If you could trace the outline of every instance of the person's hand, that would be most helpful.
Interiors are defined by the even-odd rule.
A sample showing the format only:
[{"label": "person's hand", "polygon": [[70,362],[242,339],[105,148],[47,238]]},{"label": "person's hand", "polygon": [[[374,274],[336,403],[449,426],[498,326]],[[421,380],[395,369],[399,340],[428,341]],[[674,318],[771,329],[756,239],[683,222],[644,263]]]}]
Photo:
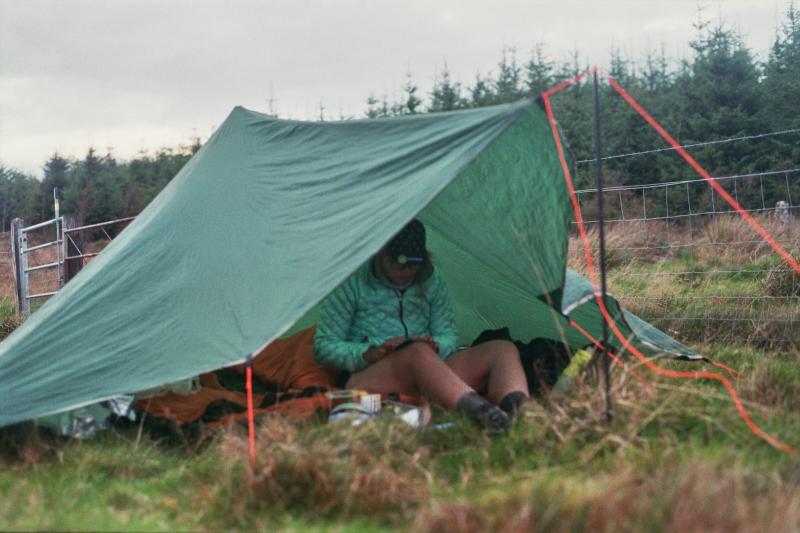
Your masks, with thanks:
[{"label": "person's hand", "polygon": [[372,364],[378,361],[387,355],[389,352],[384,345],[379,346],[374,346],[370,347],[367,351],[362,354],[362,357],[367,363]]},{"label": "person's hand", "polygon": [[428,334],[423,335],[425,336],[416,335],[412,336],[412,339],[418,341],[423,342],[429,346],[437,354],[439,350],[438,343],[436,343],[432,336]]},{"label": "person's hand", "polygon": [[387,340],[380,346],[385,349],[387,353],[393,351],[401,344],[406,341],[406,338],[402,336],[398,336]]}]

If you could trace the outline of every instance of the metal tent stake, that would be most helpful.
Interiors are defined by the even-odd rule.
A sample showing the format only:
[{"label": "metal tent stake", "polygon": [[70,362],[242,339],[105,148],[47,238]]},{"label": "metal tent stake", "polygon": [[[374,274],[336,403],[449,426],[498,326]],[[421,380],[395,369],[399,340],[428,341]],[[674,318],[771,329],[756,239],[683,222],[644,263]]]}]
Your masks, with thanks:
[{"label": "metal tent stake", "polygon": [[[600,250],[601,290],[601,297],[604,305],[608,310],[607,301],[605,239],[604,216],[602,160],[601,155],[599,85],[598,81],[597,68],[595,66],[593,73],[594,131],[598,210]],[[607,423],[612,420],[610,382],[610,364],[608,355],[603,353],[604,396],[605,402],[605,416]],[[604,317],[602,319],[602,336],[601,343],[605,350],[609,350],[608,335],[608,325]]]}]

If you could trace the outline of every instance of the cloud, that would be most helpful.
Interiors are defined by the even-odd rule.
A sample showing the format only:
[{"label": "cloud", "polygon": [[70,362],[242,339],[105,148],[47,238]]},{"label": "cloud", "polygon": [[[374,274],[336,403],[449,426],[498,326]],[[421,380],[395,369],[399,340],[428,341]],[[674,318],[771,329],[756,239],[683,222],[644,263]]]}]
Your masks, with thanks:
[{"label": "cloud", "polygon": [[643,23],[642,30],[649,32],[676,32],[685,31],[687,26],[686,21],[678,17],[672,16],[656,18]]},{"label": "cloud", "polygon": [[[471,84],[478,70],[485,74],[496,67],[502,46],[515,46],[522,62],[536,42],[545,42],[549,59],[567,62],[571,50],[579,50],[582,61],[606,64],[612,43],[633,54],[642,54],[654,42],[676,47],[689,41],[696,12],[696,1],[628,2],[562,0],[557,2],[511,0],[492,2],[410,0],[401,4],[387,0],[275,0],[271,1],[149,0],[0,0],[0,161],[27,169],[37,169],[56,147],[76,144],[77,156],[85,153],[88,141],[113,144],[120,155],[170,139],[181,142],[193,131],[206,132],[211,125],[220,123],[235,104],[266,111],[271,87],[280,113],[302,119],[317,117],[320,101],[328,108],[328,116],[362,114],[368,94],[398,94],[409,69],[425,97],[445,59],[454,79]],[[723,11],[732,18],[745,14],[743,25],[758,42],[768,43],[776,10],[782,1],[726,3]]]}]

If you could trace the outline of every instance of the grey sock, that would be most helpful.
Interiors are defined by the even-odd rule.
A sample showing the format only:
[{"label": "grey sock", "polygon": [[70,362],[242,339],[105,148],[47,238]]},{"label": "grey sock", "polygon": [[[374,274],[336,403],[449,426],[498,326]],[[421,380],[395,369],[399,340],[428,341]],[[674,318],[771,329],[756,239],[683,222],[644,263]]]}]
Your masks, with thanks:
[{"label": "grey sock", "polygon": [[530,401],[527,395],[520,391],[515,391],[506,395],[500,402],[499,407],[512,419],[516,418],[523,407]]},{"label": "grey sock", "polygon": [[500,432],[509,428],[510,420],[505,412],[482,397],[474,392],[463,394],[457,403],[457,409],[463,412],[477,423],[486,429],[491,432]]}]

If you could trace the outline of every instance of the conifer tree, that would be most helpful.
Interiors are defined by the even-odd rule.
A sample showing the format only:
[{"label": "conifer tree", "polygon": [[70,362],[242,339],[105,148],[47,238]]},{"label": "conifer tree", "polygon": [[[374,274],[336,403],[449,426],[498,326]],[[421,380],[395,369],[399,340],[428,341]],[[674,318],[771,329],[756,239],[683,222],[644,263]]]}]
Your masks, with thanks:
[{"label": "conifer tree", "polygon": [[800,100],[800,12],[792,2],[787,9],[785,18],[771,48],[764,72],[763,92],[764,96],[764,117],[774,129],[800,128],[800,112],[786,113],[786,102],[795,102],[795,107]]},{"label": "conifer tree", "polygon": [[388,97],[385,91],[380,102],[379,107],[378,116],[384,118],[392,116],[393,112],[393,108],[396,106],[389,103]]},{"label": "conifer tree", "polygon": [[522,96],[521,86],[521,67],[518,65],[516,57],[516,49],[512,47],[508,47],[503,49],[500,62],[498,64],[498,74],[494,84],[494,97],[495,103],[506,103],[516,101]]},{"label": "conifer tree", "polygon": [[[759,133],[763,128],[758,118],[761,105],[758,67],[739,33],[720,24],[712,27],[698,23],[698,35],[690,44],[695,54],[688,77],[679,80],[684,89],[687,118],[687,140],[699,142]],[[730,173],[742,173],[755,169],[752,150],[755,145],[751,143],[737,144],[726,143],[704,147],[697,153],[701,161],[719,172]]]},{"label": "conifer tree", "polygon": [[538,95],[553,85],[553,63],[547,60],[544,54],[544,43],[537,43],[531,53],[529,60],[525,66],[525,87],[529,96],[534,96]]},{"label": "conifer tree", "polygon": [[[764,79],[761,87],[763,102],[761,113],[762,121],[770,131],[776,131],[800,128],[800,109],[797,104],[800,100],[800,11],[792,2],[787,9],[784,20],[776,33],[775,40],[764,68]],[[771,139],[767,142],[762,143],[763,152],[761,156],[770,168],[785,168],[800,162],[800,134],[794,133]],[[798,184],[795,195],[800,196],[800,184]]]},{"label": "conifer tree", "polygon": [[448,111],[466,107],[466,103],[461,95],[462,88],[459,82],[452,83],[447,61],[445,61],[441,75],[435,77],[434,86],[431,95],[431,103],[428,109],[431,112]]},{"label": "conifer tree", "polygon": [[400,114],[416,114],[422,103],[421,99],[417,95],[418,87],[413,81],[411,72],[409,70],[406,74],[406,82],[403,87],[404,99],[405,100]]},{"label": "conifer tree", "polygon": [[481,107],[491,105],[494,99],[494,95],[490,84],[491,82],[482,77],[479,71],[476,76],[474,85],[469,88],[470,98],[471,96],[470,107]]},{"label": "conifer tree", "polygon": [[367,109],[365,113],[366,117],[372,119],[378,118],[380,115],[379,101],[372,92],[366,100],[367,105]]},{"label": "conifer tree", "polygon": [[[125,212],[123,200],[122,180],[120,178],[119,165],[110,152],[101,160],[101,166],[92,192],[93,196],[93,211],[87,214],[87,223],[96,223],[121,218]],[[109,232],[115,228],[109,228]]]},{"label": "conifer tree", "polygon": [[70,167],[70,161],[55,152],[48,160],[45,164],[43,170],[43,178],[40,186],[37,219],[42,220],[52,217],[53,213],[53,192],[54,188],[58,188],[62,197],[67,187]]},{"label": "conifer tree", "polygon": [[642,87],[648,92],[653,94],[668,89],[671,83],[671,77],[669,71],[669,66],[663,42],[660,48],[660,54],[656,55],[651,48],[647,50],[645,58],[645,65],[642,74]]},{"label": "conifer tree", "polygon": [[0,164],[0,228],[4,231],[9,231],[10,223],[13,218],[23,218],[27,224],[38,222],[38,197],[40,184],[36,179],[17,170]]},{"label": "conifer tree", "polygon": [[[75,213],[80,220],[89,223],[90,215],[94,212],[95,186],[101,170],[101,159],[97,157],[95,149],[90,147],[84,159],[72,166],[69,176],[70,184],[64,195],[64,202],[65,212]],[[100,222],[99,219],[91,222]]]}]

